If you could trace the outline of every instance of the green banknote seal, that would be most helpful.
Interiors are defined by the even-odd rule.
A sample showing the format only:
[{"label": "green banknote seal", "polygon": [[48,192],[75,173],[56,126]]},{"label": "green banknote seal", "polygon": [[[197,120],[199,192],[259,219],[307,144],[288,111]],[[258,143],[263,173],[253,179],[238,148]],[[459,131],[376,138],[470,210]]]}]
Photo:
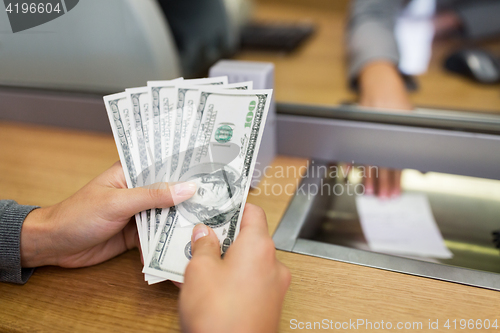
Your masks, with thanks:
[{"label": "green banknote seal", "polygon": [[220,143],[226,143],[230,141],[233,135],[233,128],[228,125],[223,125],[219,127],[218,128],[215,133],[215,140]]}]

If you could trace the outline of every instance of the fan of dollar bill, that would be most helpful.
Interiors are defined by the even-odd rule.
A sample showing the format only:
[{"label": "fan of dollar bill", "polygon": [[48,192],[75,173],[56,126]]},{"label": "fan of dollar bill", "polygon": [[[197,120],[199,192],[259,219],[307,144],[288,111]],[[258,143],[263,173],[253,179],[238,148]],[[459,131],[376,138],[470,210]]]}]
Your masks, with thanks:
[{"label": "fan of dollar bill", "polygon": [[191,257],[191,234],[195,225],[201,223],[210,226],[218,236],[222,255],[232,243],[238,233],[244,205],[248,193],[267,114],[271,100],[272,90],[253,90],[252,82],[246,82],[229,84],[226,76],[191,80],[178,79],[166,81],[149,81],[145,87],[127,89],[123,92],[103,97],[128,187],[144,187],[157,188],[166,187],[166,183],[191,182],[196,183],[196,192],[192,198],[167,209],[152,209],[135,215],[144,261],[145,280],[150,284],[168,280],[183,282],[184,271]]}]

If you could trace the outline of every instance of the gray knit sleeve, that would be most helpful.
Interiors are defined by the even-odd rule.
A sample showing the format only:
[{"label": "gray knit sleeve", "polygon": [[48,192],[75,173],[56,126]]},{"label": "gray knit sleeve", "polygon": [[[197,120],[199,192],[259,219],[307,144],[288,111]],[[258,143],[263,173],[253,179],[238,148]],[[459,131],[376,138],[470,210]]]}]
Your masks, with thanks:
[{"label": "gray knit sleeve", "polygon": [[0,200],[0,281],[21,284],[25,284],[33,272],[33,268],[21,268],[20,245],[20,240],[22,224],[29,213],[38,207],[32,206],[26,206],[20,205],[11,200]]},{"label": "gray knit sleeve", "polygon": [[349,70],[348,77],[352,86],[357,79],[359,73],[366,64],[375,60],[386,60],[392,62],[397,65],[399,62],[399,55],[397,43],[394,34],[394,27],[398,13],[406,2],[405,0],[354,0],[352,4],[347,30],[347,41],[349,64]]}]

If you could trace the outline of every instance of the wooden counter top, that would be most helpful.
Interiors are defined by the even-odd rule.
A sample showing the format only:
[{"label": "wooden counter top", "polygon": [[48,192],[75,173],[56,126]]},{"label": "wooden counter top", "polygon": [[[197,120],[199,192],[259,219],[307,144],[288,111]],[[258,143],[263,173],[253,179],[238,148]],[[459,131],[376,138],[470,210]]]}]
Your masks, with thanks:
[{"label": "wooden counter top", "polygon": [[[169,282],[148,286],[143,280],[142,268],[138,251],[133,250],[98,266],[79,269],[65,269],[54,267],[39,268],[25,286],[0,284],[0,332],[113,332],[151,332],[178,331],[177,288]],[[293,279],[283,307],[280,331],[292,331],[290,321],[305,322],[323,321],[346,322],[362,319],[373,322],[422,322],[422,331],[429,331],[428,322],[439,320],[440,331],[456,331],[442,328],[447,319],[482,319],[497,320],[500,326],[500,293],[493,291],[285,252],[278,251],[278,258],[291,269]],[[112,136],[0,122],[0,199],[13,199],[22,204],[50,205],[65,199],[119,159]],[[278,101],[320,104],[336,104],[356,98],[345,86],[344,48],[342,43],[345,12],[338,10],[346,6],[329,7],[330,0],[317,0],[319,7],[301,5],[305,0],[261,1],[256,5],[256,16],[262,19],[295,21],[310,20],[317,24],[318,32],[300,50],[290,55],[281,55],[244,52],[237,58],[248,60],[273,61],[276,66],[276,95]],[[419,79],[422,89],[411,97],[416,104],[465,109],[500,110],[500,96],[497,86],[483,87],[446,73],[438,66],[445,52],[439,49],[432,61],[430,72]],[[265,195],[263,184],[251,192],[248,201],[264,207],[268,218],[269,232],[273,233],[290,200],[288,193]],[[297,184],[300,175],[281,172],[292,166],[297,168],[306,164],[305,160],[281,156],[276,159],[265,181],[269,190],[275,184]]]},{"label": "wooden counter top", "polygon": [[[78,269],[64,269],[56,267],[40,267],[25,286],[0,284],[0,331],[83,332],[89,331],[104,332],[140,332],[178,331],[177,288],[169,282],[148,286],[143,280],[142,268],[138,251],[134,250],[97,266]],[[361,319],[373,322],[422,322],[424,326],[438,318],[441,326],[448,319],[499,319],[500,293],[493,291],[396,273],[296,254],[278,251],[278,258],[291,269],[293,278],[283,309],[280,332],[292,331],[289,321],[295,319],[299,322],[311,322],[326,319],[338,322]],[[111,136],[0,122],[0,199],[13,199],[22,204],[52,205],[69,196],[93,178],[105,170],[118,159],[114,142]],[[305,160],[278,156],[259,188],[252,191],[248,201],[263,207],[268,217],[269,231],[273,233],[291,197],[286,193],[279,194],[278,185],[297,184],[299,173],[294,171],[307,164]]]}]

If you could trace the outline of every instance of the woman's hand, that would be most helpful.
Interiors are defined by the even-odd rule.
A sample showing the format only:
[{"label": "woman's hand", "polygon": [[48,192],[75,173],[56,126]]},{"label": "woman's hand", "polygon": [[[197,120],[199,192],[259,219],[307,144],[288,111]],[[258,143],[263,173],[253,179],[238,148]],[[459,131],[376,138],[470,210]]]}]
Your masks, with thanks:
[{"label": "woman's hand", "polygon": [[[395,65],[387,61],[374,61],[366,66],[360,74],[360,106],[386,109],[408,111],[413,109],[402,78]],[[366,168],[370,171],[365,180],[365,194],[376,194],[382,198],[387,198],[399,196],[401,192],[401,170],[382,168],[367,166]]]},{"label": "woman's hand", "polygon": [[288,269],[276,259],[274,243],[269,235],[265,215],[262,209],[247,203],[243,216],[240,233],[221,260],[219,241],[213,230],[202,224],[197,225],[193,230],[192,243],[193,256],[186,270],[184,282],[181,290],[179,307],[182,327],[184,332],[277,332],[282,304],[291,279]]},{"label": "woman's hand", "polygon": [[376,194],[379,198],[386,199],[399,196],[401,193],[401,177],[402,171],[395,169],[382,168],[371,166],[365,166],[368,171],[364,180],[365,190],[365,194],[370,195]]},{"label": "woman's hand", "polygon": [[370,107],[384,109],[403,110],[407,111],[413,109],[403,80],[395,65],[390,62],[381,60],[382,61],[375,61],[366,65],[361,72],[359,78],[360,100],[360,106]]},{"label": "woman's hand", "polygon": [[181,183],[171,187],[161,185],[162,189],[144,188],[127,189],[126,182],[121,165],[118,161],[109,169],[89,183],[69,198],[56,205],[44,208],[36,209],[29,214],[23,224],[21,235],[21,262],[23,267],[36,267],[46,265],[55,265],[65,267],[83,267],[98,264],[139,245],[137,230],[133,217],[136,213],[153,208],[166,208],[190,198],[196,190],[195,185],[191,183]]}]

